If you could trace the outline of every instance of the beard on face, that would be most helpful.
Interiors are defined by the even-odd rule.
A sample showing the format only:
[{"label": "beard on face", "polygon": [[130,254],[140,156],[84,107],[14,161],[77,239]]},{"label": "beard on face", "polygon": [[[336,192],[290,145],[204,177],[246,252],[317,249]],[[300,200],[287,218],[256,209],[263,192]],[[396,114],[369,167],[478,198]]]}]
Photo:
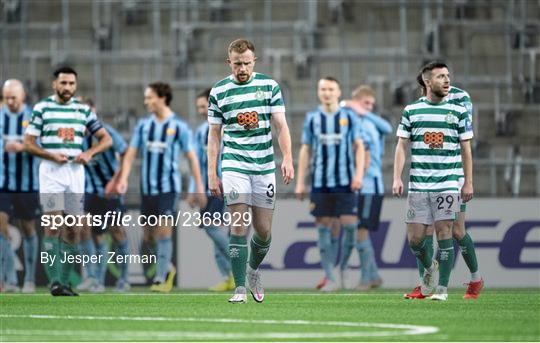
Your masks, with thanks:
[{"label": "beard on face", "polygon": [[444,89],[440,88],[442,89],[436,89],[432,90],[432,93],[438,97],[443,98],[447,95],[444,93]]},{"label": "beard on face", "polygon": [[246,73],[241,73],[243,74],[238,74],[238,77],[237,75],[238,80],[247,80],[249,79],[249,75]]},{"label": "beard on face", "polygon": [[74,95],[70,92],[68,91],[64,91],[62,92],[58,91],[56,92],[58,96],[58,97],[64,101],[65,102],[69,101],[72,97]]}]

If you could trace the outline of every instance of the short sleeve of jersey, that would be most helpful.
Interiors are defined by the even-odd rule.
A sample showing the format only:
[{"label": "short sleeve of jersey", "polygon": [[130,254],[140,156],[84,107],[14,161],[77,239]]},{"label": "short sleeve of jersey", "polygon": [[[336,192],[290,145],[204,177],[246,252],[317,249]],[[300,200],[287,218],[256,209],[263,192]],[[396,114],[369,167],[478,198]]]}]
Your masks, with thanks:
[{"label": "short sleeve of jersey", "polygon": [[109,134],[110,134],[113,141],[113,145],[112,146],[115,152],[122,154],[127,150],[127,144],[126,142],[120,134],[114,129],[110,127],[107,127],[107,130]]},{"label": "short sleeve of jersey", "polygon": [[301,140],[301,144],[303,144],[312,145],[313,141],[313,133],[312,126],[313,116],[309,113],[308,113],[305,118],[303,126],[303,131]]},{"label": "short sleeve of jersey", "polygon": [[217,93],[216,88],[212,88],[210,94],[209,98],[208,113],[208,120],[209,124],[222,124],[223,122],[223,114],[220,108],[219,107],[217,100]]},{"label": "short sleeve of jersey", "polygon": [[367,119],[363,119],[361,122],[360,130],[360,134],[364,144],[365,150],[370,150],[372,149],[371,145],[373,144],[373,138],[372,136],[374,127],[371,122],[370,123]]},{"label": "short sleeve of jersey", "polygon": [[354,141],[358,139],[364,140],[365,133],[363,128],[361,119],[359,119],[355,113],[351,112],[350,119],[351,117],[351,125],[353,142]]},{"label": "short sleeve of jersey", "polygon": [[406,108],[403,112],[400,123],[398,126],[397,133],[397,137],[406,138],[410,138],[411,134],[411,125],[410,120],[409,113]]},{"label": "short sleeve of jersey", "polygon": [[473,105],[469,98],[466,99],[469,99],[463,102],[462,101],[462,106],[466,108],[469,119],[472,123],[473,111]]},{"label": "short sleeve of jersey", "polygon": [[185,124],[183,123],[179,125],[178,129],[180,130],[179,135],[178,143],[179,143],[181,151],[186,152],[193,151],[194,147],[193,144],[193,135],[191,129]]},{"label": "short sleeve of jersey", "polygon": [[86,126],[88,130],[91,134],[94,134],[102,128],[104,127],[98,119],[97,116],[94,112],[90,111],[89,112],[86,118]]},{"label": "short sleeve of jersey", "polygon": [[270,113],[284,113],[285,111],[285,107],[280,86],[276,83],[274,83],[272,90],[272,97],[270,101]]},{"label": "short sleeve of jersey", "polygon": [[33,110],[32,112],[32,116],[28,126],[27,127],[25,132],[26,134],[39,137],[41,134],[43,123],[41,106],[37,105],[36,105]]},{"label": "short sleeve of jersey", "polygon": [[466,108],[462,108],[464,112],[460,112],[459,118],[459,122],[458,131],[460,141],[472,139],[474,135],[473,132],[472,122],[470,119],[469,111],[464,109]]},{"label": "short sleeve of jersey", "polygon": [[135,127],[133,131],[132,137],[129,145],[134,148],[139,149],[140,149],[142,141],[142,131],[144,124],[143,120],[140,120]]}]

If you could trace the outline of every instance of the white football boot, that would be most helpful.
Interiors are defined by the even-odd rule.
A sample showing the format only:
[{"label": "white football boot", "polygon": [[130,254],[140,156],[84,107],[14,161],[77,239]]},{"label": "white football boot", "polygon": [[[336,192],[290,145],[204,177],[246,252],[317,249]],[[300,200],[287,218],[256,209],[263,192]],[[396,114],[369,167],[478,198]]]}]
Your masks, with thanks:
[{"label": "white football boot", "polygon": [[240,286],[238,288],[237,286],[233,295],[228,301],[231,303],[238,303],[236,304],[246,303],[247,301],[246,287]]},{"label": "white football boot", "polygon": [[262,285],[261,277],[259,269],[253,270],[248,264],[247,269],[246,277],[247,275],[248,284],[251,294],[254,300],[259,303],[262,303],[264,299],[264,289]]}]

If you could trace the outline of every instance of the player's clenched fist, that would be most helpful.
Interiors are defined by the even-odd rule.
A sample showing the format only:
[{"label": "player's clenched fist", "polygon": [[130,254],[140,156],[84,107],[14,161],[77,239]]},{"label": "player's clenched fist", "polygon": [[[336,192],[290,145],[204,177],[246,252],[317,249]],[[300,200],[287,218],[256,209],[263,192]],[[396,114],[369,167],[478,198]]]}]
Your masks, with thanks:
[{"label": "player's clenched fist", "polygon": [[393,183],[392,192],[394,196],[401,197],[401,196],[403,193],[403,184],[401,179],[395,179]]},{"label": "player's clenched fist", "polygon": [[213,176],[209,176],[208,185],[210,191],[213,197],[220,197],[222,193],[222,187],[221,182],[217,176],[218,175],[211,175]]}]

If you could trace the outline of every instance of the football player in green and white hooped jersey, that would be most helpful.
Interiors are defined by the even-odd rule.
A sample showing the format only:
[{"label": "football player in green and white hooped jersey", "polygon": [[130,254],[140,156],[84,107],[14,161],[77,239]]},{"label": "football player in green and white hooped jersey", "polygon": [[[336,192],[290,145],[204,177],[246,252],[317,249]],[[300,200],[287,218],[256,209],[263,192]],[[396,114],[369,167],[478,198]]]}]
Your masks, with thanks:
[{"label": "football player in green and white hooped jersey", "polygon": [[[431,299],[436,300],[447,300],[447,288],[454,259],[454,251],[452,237],[453,222],[459,209],[459,191],[463,202],[469,201],[473,195],[472,172],[472,158],[470,142],[473,136],[472,127],[467,108],[445,100],[451,84],[447,65],[441,62],[431,62],[422,68],[422,78],[426,86],[426,97],[406,106],[397,132],[398,140],[395,156],[394,171],[393,194],[401,196],[404,189],[401,177],[405,161],[407,143],[411,141],[411,160],[407,220],[406,219],[409,244],[414,254],[421,262],[425,269],[422,282],[421,292],[424,296],[429,294],[435,285],[434,274],[440,265],[439,284]],[[435,260],[427,247],[425,238],[427,226],[434,224],[437,235],[439,248],[441,252],[440,263]],[[464,177],[463,185],[458,181]]]},{"label": "football player in green and white hooped jersey", "polygon": [[[468,285],[467,291],[463,297],[466,299],[473,299],[478,298],[484,283],[479,272],[477,258],[475,251],[474,243],[472,239],[465,229],[465,220],[466,204],[462,203],[460,208],[460,212],[457,216],[453,226],[453,237],[459,244],[462,256],[471,274],[471,279]],[[449,102],[456,103],[466,108],[472,124],[473,106],[469,93],[455,86],[450,86],[449,92],[445,99]],[[426,244],[429,249],[433,250],[433,234],[434,230],[433,226],[429,226],[426,232]],[[424,298],[420,290],[420,285],[417,285],[411,293],[405,294],[405,298]],[[422,89],[422,99],[426,94],[426,89],[421,72],[417,77],[417,81]],[[417,265],[421,279],[423,276],[424,268],[417,258]],[[464,180],[460,178],[460,183]],[[430,252],[433,256],[433,251]]]},{"label": "football player in green and white hooped jersey", "polygon": [[[245,303],[247,299],[245,286],[246,272],[250,291],[255,301],[262,302],[265,297],[258,268],[270,248],[272,218],[276,195],[275,170],[271,128],[272,123],[278,134],[278,140],[283,156],[281,168],[284,183],[288,184],[294,177],[291,147],[291,139],[285,116],[285,109],[280,88],[276,81],[265,75],[253,72],[256,59],[254,44],[244,39],[238,39],[229,44],[227,61],[233,73],[213,86],[209,99],[208,119],[210,126],[208,140],[208,183],[212,195],[219,196],[223,190],[226,203],[233,219],[239,216],[245,219],[237,223],[233,220],[229,245],[229,252],[236,289],[229,302],[236,303]],[[250,242],[249,264],[246,271],[246,264],[248,260],[247,235],[249,207],[252,207],[254,233]],[[221,145],[221,129],[223,125],[224,150],[221,155],[223,187],[222,191],[217,174],[217,160]]]},{"label": "football player in green and white hooped jersey", "polygon": [[[42,158],[39,168],[39,183],[40,201],[45,217],[41,218],[45,226],[41,259],[51,283],[51,294],[55,296],[78,295],[70,289],[69,277],[74,265],[67,260],[63,263],[59,262],[66,257],[72,257],[77,253],[78,230],[56,228],[50,219],[55,215],[83,215],[85,177],[84,164],[88,163],[94,155],[107,150],[112,144],[112,139],[88,105],[81,103],[73,97],[77,88],[77,72],[69,67],[60,67],[53,72],[54,78],[52,84],[55,94],[37,103],[34,107],[31,121],[27,128],[24,143],[26,152]],[[96,145],[83,152],[83,141],[86,129],[99,140]],[[41,141],[41,147],[37,143],[37,139]],[[45,263],[43,255],[47,257]]]}]

